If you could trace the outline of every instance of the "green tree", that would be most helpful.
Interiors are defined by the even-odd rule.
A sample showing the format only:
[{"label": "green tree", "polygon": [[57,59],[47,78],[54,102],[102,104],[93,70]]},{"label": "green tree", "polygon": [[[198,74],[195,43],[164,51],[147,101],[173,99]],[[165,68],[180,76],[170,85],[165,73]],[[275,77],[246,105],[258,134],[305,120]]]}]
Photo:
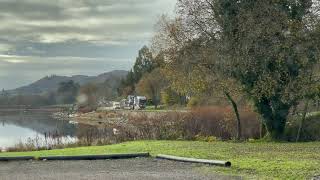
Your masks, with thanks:
[{"label": "green tree", "polygon": [[144,75],[136,86],[137,92],[143,95],[147,96],[147,98],[151,99],[153,104],[155,107],[156,110],[158,105],[159,105],[161,97],[161,90],[166,87],[167,83],[165,78],[163,78],[163,76],[158,67],[157,69],[155,69],[150,73],[148,73]]},{"label": "green tree", "polygon": [[153,60],[153,56],[151,52],[147,46],[143,46],[142,49],[139,50],[138,56],[136,59],[134,66],[133,65],[134,81],[135,83],[139,82],[139,81],[145,73],[150,73],[154,68]]},{"label": "green tree", "polygon": [[152,53],[148,47],[147,46],[143,46],[139,51],[138,53],[138,57],[137,57],[133,67],[129,72],[126,78],[121,81],[121,84],[119,88],[119,93],[125,96],[136,93],[135,92],[135,86],[140,80],[143,76],[144,74],[149,73],[158,66],[156,62],[153,57]]},{"label": "green tree", "polygon": [[118,94],[125,96],[127,96],[134,93],[135,89],[134,88],[135,85],[134,74],[132,70],[130,70],[127,75],[125,79],[122,79],[120,85],[118,89]]},{"label": "green tree", "polygon": [[166,76],[170,80],[172,88],[176,91],[185,96],[191,97],[191,101],[197,97],[207,97],[218,96],[220,99],[222,94],[230,103],[234,110],[237,123],[237,139],[241,139],[241,126],[240,117],[236,100],[241,95],[240,90],[240,86],[223,72],[225,70],[219,64],[219,58],[217,52],[218,52],[216,42],[209,37],[207,37],[207,32],[203,35],[201,30],[198,36],[189,33],[191,27],[185,26],[191,23],[184,23],[181,18],[171,19],[163,16],[158,24],[159,30],[156,34],[153,40],[153,48],[164,54],[166,59],[163,66]]},{"label": "green tree", "polygon": [[210,0],[203,1],[197,0],[179,0],[178,5],[183,24],[190,24],[186,27],[193,33],[193,37],[199,37],[204,36],[214,42],[219,51],[219,64],[215,64],[223,73],[241,84],[243,92],[247,94],[253,102],[256,109],[262,116],[269,133],[273,139],[281,139],[284,132],[288,114],[290,109],[298,103],[303,97],[303,92],[309,87],[310,83],[315,81],[309,79],[315,65],[319,59],[319,42],[316,41],[315,30],[315,26],[319,19],[317,12],[319,9],[319,3],[311,0],[284,1],[278,0],[262,1]]},{"label": "green tree", "polygon": [[187,103],[186,96],[180,94],[171,88],[169,87],[165,88],[161,91],[161,102],[167,106],[180,105],[184,106]]}]

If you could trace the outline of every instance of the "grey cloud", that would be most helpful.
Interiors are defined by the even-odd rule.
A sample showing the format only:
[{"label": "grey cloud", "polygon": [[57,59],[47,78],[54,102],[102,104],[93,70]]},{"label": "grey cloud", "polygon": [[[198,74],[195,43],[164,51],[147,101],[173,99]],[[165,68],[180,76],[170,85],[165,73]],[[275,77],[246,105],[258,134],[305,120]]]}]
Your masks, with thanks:
[{"label": "grey cloud", "polygon": [[[57,19],[66,17],[65,13],[64,15],[63,13],[63,9],[58,6],[54,4],[38,3],[40,2],[34,1],[10,0],[6,1],[2,0],[0,3],[1,4],[0,9],[1,15],[0,13],[0,18],[3,19],[8,15],[14,15],[18,17],[26,18],[31,19]],[[42,2],[46,2],[48,1],[44,1]]]},{"label": "grey cloud", "polygon": [[30,55],[46,57],[72,56],[76,55],[82,57],[92,57],[90,58],[102,57],[118,59],[118,58],[123,59],[125,58],[133,60],[137,53],[136,48],[142,47],[144,43],[142,42],[134,42],[124,45],[102,45],[92,44],[84,42],[75,41],[75,42],[50,43],[32,43],[34,44],[27,43],[23,43],[16,46],[14,52],[10,52],[10,54],[14,54],[22,56],[28,56]]},{"label": "grey cloud", "polygon": [[[163,13],[168,13],[173,12],[174,6],[176,0],[0,0],[0,54],[9,55],[12,57],[16,56],[23,59],[25,63],[1,60],[0,55],[0,85],[6,88],[11,88],[17,86],[23,82],[28,82],[35,79],[40,78],[50,72],[83,74],[96,72],[100,73],[112,69],[111,67],[122,69],[130,69],[139,48],[146,44],[151,37],[154,25],[157,21],[157,17]],[[82,61],[70,61],[66,56],[86,58]],[[18,83],[8,84],[5,78],[9,77],[15,78]],[[19,78],[14,72],[24,72],[26,75]],[[60,57],[65,61],[60,61],[51,57]],[[126,61],[119,61],[119,59],[126,59]]]},{"label": "grey cloud", "polygon": [[130,34],[123,38],[129,39],[138,35],[140,37],[151,31],[157,15],[159,15],[171,7],[167,12],[172,11],[173,0],[159,0],[155,1],[145,0],[130,1],[130,0],[115,1],[111,0],[107,1],[95,1],[91,0],[87,1],[72,0],[58,1],[60,0],[50,1],[29,0],[5,1],[2,0],[0,6],[0,15],[3,26],[0,27],[0,37],[10,39],[10,35],[14,36],[15,41],[28,39],[30,41],[42,42],[54,41],[58,42],[76,39],[82,41],[96,41],[98,40],[108,42],[113,42],[124,34]]}]

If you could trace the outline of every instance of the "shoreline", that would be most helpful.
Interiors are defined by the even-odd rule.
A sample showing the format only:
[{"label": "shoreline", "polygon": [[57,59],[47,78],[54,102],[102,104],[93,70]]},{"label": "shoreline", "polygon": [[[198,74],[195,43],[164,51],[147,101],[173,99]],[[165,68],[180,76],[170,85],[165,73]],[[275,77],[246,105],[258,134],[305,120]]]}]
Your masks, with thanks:
[{"label": "shoreline", "polygon": [[54,119],[65,121],[74,122],[81,124],[99,127],[104,125],[104,126],[108,125],[108,126],[112,125],[116,125],[120,123],[123,125],[123,123],[127,123],[128,120],[121,115],[123,114],[118,114],[111,111],[108,111],[104,112],[93,112],[85,113],[79,114],[81,113],[70,114],[66,112],[58,112],[51,114]]},{"label": "shoreline", "polygon": [[52,117],[58,120],[72,121],[77,123],[100,127],[101,126],[119,126],[126,125],[129,121],[129,117],[134,117],[145,116],[149,118],[152,118],[159,115],[166,115],[164,114],[175,112],[185,113],[189,112],[185,110],[181,111],[170,110],[164,111],[150,111],[144,110],[140,111],[124,110],[97,110],[99,111],[95,111],[86,113],[77,113],[71,114],[67,112],[63,111],[58,111],[60,112],[53,113]]}]

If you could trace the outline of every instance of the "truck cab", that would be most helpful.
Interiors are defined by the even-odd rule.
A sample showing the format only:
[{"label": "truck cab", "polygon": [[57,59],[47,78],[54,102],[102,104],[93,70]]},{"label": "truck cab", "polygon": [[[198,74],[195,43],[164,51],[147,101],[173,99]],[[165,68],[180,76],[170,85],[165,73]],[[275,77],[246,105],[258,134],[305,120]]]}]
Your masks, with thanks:
[{"label": "truck cab", "polygon": [[146,107],[147,102],[147,98],[144,96],[135,96],[134,103],[134,109],[145,109]]}]

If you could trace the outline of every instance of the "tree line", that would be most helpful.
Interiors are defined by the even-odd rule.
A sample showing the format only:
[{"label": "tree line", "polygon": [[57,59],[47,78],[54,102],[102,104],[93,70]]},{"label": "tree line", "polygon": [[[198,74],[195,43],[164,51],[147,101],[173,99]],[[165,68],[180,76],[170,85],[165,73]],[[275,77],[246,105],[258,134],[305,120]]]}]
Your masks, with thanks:
[{"label": "tree line", "polygon": [[[107,80],[103,83],[89,83],[81,85],[77,83],[72,80],[58,83],[58,89],[51,91],[46,91],[39,94],[26,94],[10,95],[7,91],[3,90],[0,94],[0,106],[14,106],[18,105],[31,106],[35,106],[33,107],[52,105],[73,104],[77,104],[77,103],[81,106],[90,106],[90,109],[94,110],[98,105],[98,100],[101,98],[106,98],[110,100],[116,99],[118,97],[117,90],[118,85],[117,84],[118,78],[110,79],[112,80]],[[79,102],[80,95],[83,95],[80,97],[86,97],[84,101]]]},{"label": "tree line", "polygon": [[[281,139],[284,133],[289,114],[295,111],[298,106],[303,105],[306,112],[310,103],[318,100],[320,92],[318,73],[319,68],[320,30],[320,6],[318,1],[306,0],[278,0],[258,1],[246,0],[242,1],[234,0],[178,0],[176,7],[176,13],[175,17],[162,16],[157,23],[150,50],[145,47],[140,51],[136,63],[126,79],[121,83],[120,94],[142,93],[147,94],[157,105],[162,93],[166,95],[173,93],[178,97],[198,97],[219,96],[228,100],[234,111],[238,124],[238,139],[241,139],[241,120],[239,116],[238,104],[239,100],[244,98],[249,105],[259,114],[270,138],[275,139]],[[303,113],[304,119],[307,113]]]},{"label": "tree line", "polygon": [[151,49],[147,46],[143,46],[139,51],[135,62],[132,68],[127,75],[121,82],[118,91],[119,95],[124,98],[130,95],[142,95],[146,96],[150,100],[148,104],[154,105],[156,110],[158,106],[161,103],[168,105],[183,104],[184,95],[179,95],[178,92],[171,88],[170,87],[170,83],[167,78],[163,73],[164,58],[163,54],[159,54],[155,56]]}]

